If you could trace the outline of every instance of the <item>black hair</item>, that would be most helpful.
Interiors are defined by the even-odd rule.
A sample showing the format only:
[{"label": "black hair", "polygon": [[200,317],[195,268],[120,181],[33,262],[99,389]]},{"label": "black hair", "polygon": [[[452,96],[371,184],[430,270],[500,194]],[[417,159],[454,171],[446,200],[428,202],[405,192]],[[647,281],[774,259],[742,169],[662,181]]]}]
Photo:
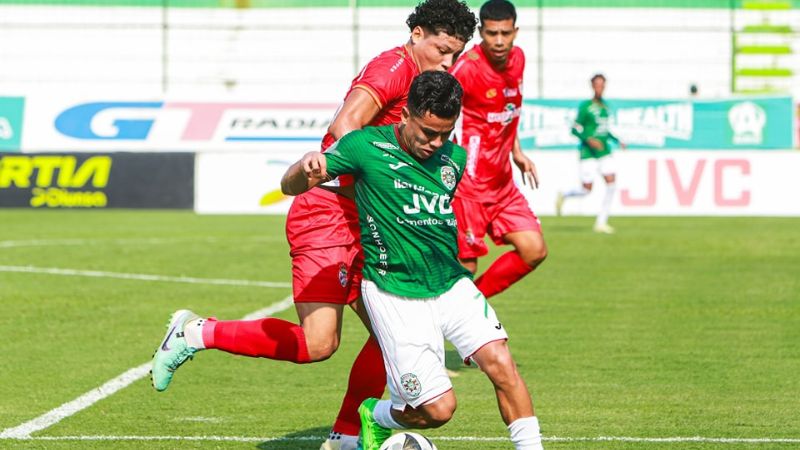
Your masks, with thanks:
[{"label": "black hair", "polygon": [[426,71],[417,76],[412,82],[408,95],[407,106],[412,115],[422,117],[428,112],[441,118],[452,118],[457,117],[461,109],[463,90],[456,78],[447,72],[441,71]]},{"label": "black hair", "polygon": [[499,21],[511,19],[516,23],[517,14],[514,6],[509,0],[489,0],[481,6],[479,14],[481,26],[483,26],[485,20]]},{"label": "black hair", "polygon": [[600,79],[604,81],[604,82],[606,81],[606,77],[602,74],[600,73],[596,73],[590,80],[593,84],[596,79]]},{"label": "black hair", "polygon": [[418,25],[429,32],[438,33],[443,32],[466,43],[471,40],[476,26],[477,20],[465,2],[456,0],[425,0],[417,5],[414,11],[409,16],[406,22],[411,31]]}]

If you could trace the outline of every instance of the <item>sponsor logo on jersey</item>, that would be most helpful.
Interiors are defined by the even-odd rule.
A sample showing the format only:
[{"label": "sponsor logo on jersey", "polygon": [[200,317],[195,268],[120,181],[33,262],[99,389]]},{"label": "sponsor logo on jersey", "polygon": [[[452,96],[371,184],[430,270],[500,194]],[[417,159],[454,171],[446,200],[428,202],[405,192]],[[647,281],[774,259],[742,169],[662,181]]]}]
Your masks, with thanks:
[{"label": "sponsor logo on jersey", "polygon": [[453,168],[449,166],[441,166],[441,179],[443,183],[447,188],[451,190],[455,188],[456,184],[456,177],[455,172]]},{"label": "sponsor logo on jersey", "polygon": [[403,63],[405,60],[405,56],[401,51],[397,51],[398,55],[400,55],[400,57],[396,63],[389,69],[390,73],[394,73]]},{"label": "sponsor logo on jersey", "polygon": [[376,147],[385,150],[399,150],[399,147],[391,143],[385,142],[374,141],[370,143]]},{"label": "sponsor logo on jersey", "polygon": [[465,234],[465,239],[467,244],[471,246],[475,244],[476,241],[475,236],[472,230],[468,229]]},{"label": "sponsor logo on jersey", "polygon": [[421,393],[421,384],[418,378],[415,374],[411,373],[407,373],[402,375],[400,380],[403,390],[412,398],[417,398]]},{"label": "sponsor logo on jersey", "polygon": [[514,97],[518,95],[519,95],[519,90],[516,88],[504,88],[503,91],[504,97]]},{"label": "sponsor logo on jersey", "polygon": [[454,167],[456,171],[461,171],[460,167],[456,162],[452,160],[449,155],[443,154],[440,157],[440,161],[441,161]]},{"label": "sponsor logo on jersey", "polygon": [[497,95],[497,90],[494,88],[489,88],[491,89],[487,90],[485,96],[490,99],[496,97]]},{"label": "sponsor logo on jersey", "polygon": [[503,111],[495,113],[489,113],[487,116],[487,121],[490,123],[502,123],[503,125],[507,125],[511,123],[515,118],[520,116],[520,112],[521,110],[517,108],[515,104],[509,102],[505,107]]},{"label": "sponsor logo on jersey", "polygon": [[397,170],[403,167],[409,166],[409,164],[404,162],[400,162],[393,164],[389,164],[389,167],[393,170]]},{"label": "sponsor logo on jersey", "polygon": [[338,275],[339,281],[342,287],[345,287],[347,283],[347,276],[348,274],[347,267],[344,263],[340,263],[339,267],[339,271]]}]

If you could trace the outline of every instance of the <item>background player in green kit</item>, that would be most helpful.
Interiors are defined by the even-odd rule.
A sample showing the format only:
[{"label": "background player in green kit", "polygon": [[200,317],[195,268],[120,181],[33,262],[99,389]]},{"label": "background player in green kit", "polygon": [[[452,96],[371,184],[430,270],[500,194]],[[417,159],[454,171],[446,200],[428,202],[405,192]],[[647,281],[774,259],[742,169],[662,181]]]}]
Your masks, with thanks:
[{"label": "background player in green kit", "polygon": [[449,421],[456,409],[456,400],[444,363],[444,339],[450,340],[463,359],[472,358],[494,384],[501,414],[517,450],[537,450],[542,448],[539,427],[528,390],[517,370],[507,345],[507,335],[493,310],[457,259],[456,221],[450,203],[466,164],[466,151],[449,141],[461,108],[462,89],[453,76],[443,72],[424,72],[413,81],[400,124],[365,128],[346,135],[324,153],[311,152],[289,168],[282,181],[283,193],[296,195],[330,178],[344,174],[353,174],[365,260],[363,272],[362,296],[384,357],[391,400],[367,399],[360,407],[362,422],[360,449],[375,450],[391,435],[391,429],[439,427]]},{"label": "background player in green kit", "polygon": [[609,125],[610,109],[602,97],[604,92],[606,79],[602,74],[597,74],[590,80],[595,97],[580,104],[577,117],[571,132],[580,139],[580,175],[582,184],[580,188],[565,192],[559,192],[556,203],[556,211],[560,216],[564,201],[568,198],[584,196],[592,191],[594,175],[599,172],[603,177],[606,183],[606,190],[600,211],[595,222],[594,231],[602,233],[613,233],[614,229],[608,224],[609,211],[616,188],[615,183],[616,170],[609,142],[615,140],[623,150],[626,146],[610,132]]}]

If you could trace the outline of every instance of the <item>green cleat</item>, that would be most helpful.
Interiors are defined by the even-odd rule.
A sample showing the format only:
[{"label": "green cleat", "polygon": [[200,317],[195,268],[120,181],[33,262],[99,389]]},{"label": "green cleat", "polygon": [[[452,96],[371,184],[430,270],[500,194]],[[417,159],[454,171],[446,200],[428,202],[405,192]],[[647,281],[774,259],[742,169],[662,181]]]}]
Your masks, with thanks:
[{"label": "green cleat", "polygon": [[200,317],[188,310],[179,310],[173,313],[167,326],[168,330],[161,344],[155,351],[152,362],[151,375],[151,380],[154,388],[158,391],[162,391],[166,390],[170,383],[174,373],[183,363],[192,358],[197,349],[193,347],[188,346],[184,337],[184,326],[188,322]]},{"label": "green cleat", "polygon": [[381,445],[391,436],[392,430],[384,427],[376,422],[373,412],[379,400],[375,398],[368,398],[362,402],[358,409],[361,421],[361,430],[357,447],[357,450],[380,450]]}]

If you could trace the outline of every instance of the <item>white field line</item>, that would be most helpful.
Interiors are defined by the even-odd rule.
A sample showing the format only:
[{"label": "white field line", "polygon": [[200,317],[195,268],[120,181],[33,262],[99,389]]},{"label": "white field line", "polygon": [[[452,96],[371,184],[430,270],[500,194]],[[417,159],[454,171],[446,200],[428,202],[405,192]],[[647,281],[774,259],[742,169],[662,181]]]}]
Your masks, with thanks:
[{"label": "white field line", "polygon": [[292,284],[284,282],[255,281],[249,280],[221,279],[189,277],[182,276],[178,277],[147,274],[125,273],[103,271],[53,268],[26,266],[18,266],[0,265],[0,272],[9,272],[42,274],[68,276],[77,276],[103,278],[111,278],[142,281],[170,282],[194,284],[226,285],[233,286],[248,286],[272,288],[290,288]]},{"label": "white field line", "polygon": [[[71,401],[66,403],[40,416],[15,427],[5,429],[0,434],[0,439],[32,439],[31,434],[45,429],[111,395],[140,379],[148,375],[151,364],[149,361],[127,371],[115,378]],[[272,315],[290,308],[293,304],[292,297],[290,296],[265,308],[246,315],[242,320],[251,320]]]},{"label": "white field line", "polygon": [[[40,441],[213,441],[236,442],[284,442],[322,440],[325,436],[265,437],[225,436],[123,436],[101,435],[88,435],[84,436],[71,436],[11,437],[14,439]],[[800,438],[720,438],[695,436],[691,437],[637,437],[615,436],[581,437],[570,437],[546,436],[541,439],[546,442],[628,442],[651,443],[683,443],[687,442],[733,444],[786,443],[793,444],[800,443]],[[437,441],[478,442],[507,442],[510,438],[504,437],[445,436],[436,436],[431,439]]]},{"label": "white field line", "polygon": [[[98,238],[86,239],[75,238],[71,239],[36,239],[14,240],[6,240],[0,241],[0,248],[40,247],[47,246],[77,246],[110,244],[123,245],[129,245],[133,244],[140,245],[155,245],[172,244],[184,242],[197,242],[214,243],[227,242],[232,240],[228,238],[206,237],[176,237],[174,238],[129,238],[107,239]],[[260,236],[256,237],[248,237],[236,238],[237,242],[247,241],[258,242],[275,242],[282,241],[283,238],[268,236]]]}]

